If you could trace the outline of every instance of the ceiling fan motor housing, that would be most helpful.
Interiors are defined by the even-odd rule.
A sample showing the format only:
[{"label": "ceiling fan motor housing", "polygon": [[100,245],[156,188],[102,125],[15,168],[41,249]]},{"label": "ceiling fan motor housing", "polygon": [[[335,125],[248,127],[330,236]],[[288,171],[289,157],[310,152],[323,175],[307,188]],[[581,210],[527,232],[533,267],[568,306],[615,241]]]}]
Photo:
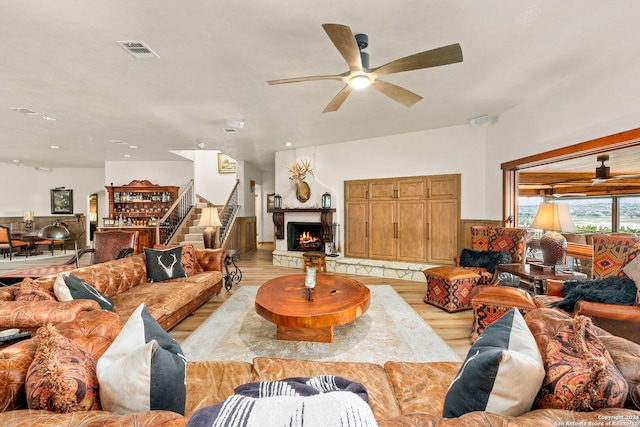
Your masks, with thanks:
[{"label": "ceiling fan motor housing", "polygon": [[602,162],[600,166],[596,168],[596,174],[595,178],[598,179],[606,179],[610,178],[610,168],[603,163],[608,160],[609,160],[609,156],[607,155],[600,155],[602,156],[598,156],[597,161],[598,161]]}]

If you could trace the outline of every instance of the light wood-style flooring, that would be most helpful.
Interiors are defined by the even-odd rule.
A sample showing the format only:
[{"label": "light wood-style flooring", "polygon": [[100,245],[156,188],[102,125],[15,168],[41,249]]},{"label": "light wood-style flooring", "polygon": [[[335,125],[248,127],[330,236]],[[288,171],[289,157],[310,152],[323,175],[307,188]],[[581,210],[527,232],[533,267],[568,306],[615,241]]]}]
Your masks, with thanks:
[{"label": "light wood-style flooring", "polygon": [[[470,335],[472,319],[471,309],[455,313],[450,313],[423,302],[426,286],[425,282],[417,282],[385,278],[355,275],[347,275],[366,285],[391,285],[405,300],[446,342],[460,357],[463,361],[470,347]],[[285,275],[300,273],[300,270],[276,266],[272,265],[272,258],[273,244],[262,244],[256,251],[242,256],[237,263],[242,271],[243,277],[239,285],[234,285],[233,289],[229,292],[223,289],[218,296],[214,296],[191,315],[170,330],[170,334],[180,343],[188,336],[206,319],[240,286],[258,286],[272,278]],[[337,274],[328,272],[318,274]]]}]

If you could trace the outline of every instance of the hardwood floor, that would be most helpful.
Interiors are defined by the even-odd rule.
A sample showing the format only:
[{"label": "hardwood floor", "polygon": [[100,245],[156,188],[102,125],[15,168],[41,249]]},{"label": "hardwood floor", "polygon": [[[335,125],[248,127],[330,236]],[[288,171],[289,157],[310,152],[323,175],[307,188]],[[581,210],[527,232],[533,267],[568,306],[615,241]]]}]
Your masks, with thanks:
[{"label": "hardwood floor", "polygon": [[[423,297],[425,293],[425,283],[385,278],[355,275],[347,275],[366,285],[379,285],[384,284],[391,285],[405,300],[446,342],[460,357],[463,361],[470,347],[470,335],[472,320],[472,314],[471,309],[455,313],[450,313],[423,302]],[[243,275],[242,281],[229,292],[223,289],[218,296],[214,296],[191,315],[170,330],[170,334],[180,343],[189,335],[206,319],[240,286],[258,286],[272,278],[302,271],[272,265],[273,244],[263,244],[255,251],[242,257],[237,263],[241,270]],[[320,273],[324,274],[337,274],[335,273]]]}]

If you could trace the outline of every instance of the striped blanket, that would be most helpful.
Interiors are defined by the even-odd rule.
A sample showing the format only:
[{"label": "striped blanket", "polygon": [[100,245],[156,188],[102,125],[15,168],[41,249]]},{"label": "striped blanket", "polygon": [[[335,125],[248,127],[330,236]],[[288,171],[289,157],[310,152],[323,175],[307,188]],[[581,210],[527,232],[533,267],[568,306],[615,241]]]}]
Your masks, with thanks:
[{"label": "striped blanket", "polygon": [[268,427],[274,426],[309,427],[376,427],[377,423],[369,406],[367,391],[363,385],[335,376],[324,375],[310,378],[290,378],[278,381],[248,383],[237,388],[234,395],[219,404],[203,408],[195,412],[188,422],[187,427]]}]

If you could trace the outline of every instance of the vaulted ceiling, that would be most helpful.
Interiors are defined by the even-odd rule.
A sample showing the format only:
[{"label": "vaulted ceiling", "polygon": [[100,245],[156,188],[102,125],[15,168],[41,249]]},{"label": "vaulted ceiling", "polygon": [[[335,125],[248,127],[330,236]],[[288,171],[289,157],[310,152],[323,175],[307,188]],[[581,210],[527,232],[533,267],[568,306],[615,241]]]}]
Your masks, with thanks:
[{"label": "vaulted ceiling", "polygon": [[[550,90],[602,61],[613,61],[617,56],[637,54],[640,32],[637,22],[640,6],[635,0],[612,2],[601,0],[522,0],[448,1],[426,0],[281,1],[163,0],[1,0],[0,5],[0,162],[15,163],[34,168],[102,167],[105,161],[142,160],[177,160],[174,150],[216,149],[264,170],[273,170],[273,152],[293,148],[350,141],[450,126],[467,125],[472,118],[487,114],[492,120],[541,91]],[[371,89],[353,93],[336,113],[321,113],[344,83],[331,80],[268,86],[267,80],[346,72],[347,65],[321,27],[325,23],[341,23],[369,36],[368,51],[372,68],[411,54],[459,42],[464,58],[462,63],[385,76],[386,80],[424,97],[410,109]],[[119,41],[142,41],[158,55],[139,60],[120,46]],[[588,173],[596,167],[595,159],[589,159]],[[36,114],[19,113],[15,108],[29,109]],[[236,128],[233,134],[223,129]]]}]

